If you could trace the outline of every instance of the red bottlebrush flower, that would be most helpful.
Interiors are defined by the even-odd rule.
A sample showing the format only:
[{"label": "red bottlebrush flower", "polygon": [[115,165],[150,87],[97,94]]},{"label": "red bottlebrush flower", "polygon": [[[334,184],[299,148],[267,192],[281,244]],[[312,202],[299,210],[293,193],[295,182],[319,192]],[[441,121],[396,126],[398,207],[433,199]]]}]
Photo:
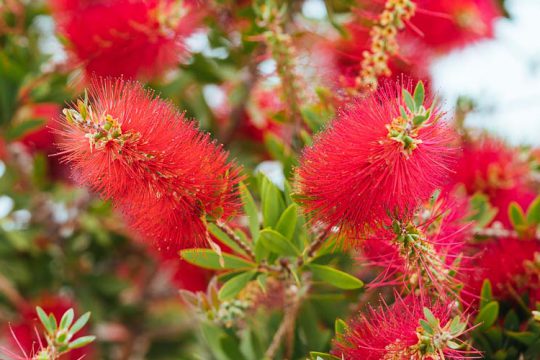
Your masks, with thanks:
[{"label": "red bottlebrush flower", "polygon": [[420,207],[413,218],[407,223],[396,221],[390,226],[381,229],[371,236],[367,238],[363,244],[364,256],[370,264],[384,269],[376,279],[370,283],[371,288],[392,284],[404,285],[408,291],[435,292],[440,296],[458,292],[459,281],[455,277],[455,273],[461,269],[460,264],[466,239],[471,233],[471,224],[466,222],[465,218],[469,212],[466,202],[456,198],[443,197],[432,201]]},{"label": "red bottlebrush flower", "polygon": [[58,23],[59,31],[70,41],[70,49],[75,61],[83,64],[87,75],[114,76],[122,75],[127,78],[150,77],[157,75],[178,63],[186,52],[183,40],[192,33],[200,18],[192,11],[192,7],[182,2],[167,0],[50,0],[54,15]]},{"label": "red bottlebrush flower", "polygon": [[475,250],[478,254],[473,263],[469,265],[472,270],[468,276],[464,278],[466,295],[479,296],[484,279],[488,279],[491,283],[494,295],[500,299],[510,299],[517,294],[521,295],[527,293],[533,295],[530,300],[533,305],[540,290],[540,241],[533,239],[529,240],[514,238],[504,237],[487,241],[475,246]]},{"label": "red bottlebrush flower", "polygon": [[512,201],[516,201],[522,208],[526,209],[536,197],[536,193],[529,188],[527,183],[530,170],[529,166],[525,161],[521,161],[519,152],[509,147],[501,140],[489,137],[485,135],[476,140],[468,140],[464,142],[462,155],[457,164],[453,179],[453,184],[462,184],[470,196],[479,191],[488,196],[491,204],[499,210],[495,218],[506,226],[510,226],[508,215],[508,207]]},{"label": "red bottlebrush flower", "polygon": [[421,40],[427,45],[437,51],[447,51],[453,48],[466,45],[472,42],[493,36],[493,28],[494,20],[503,15],[499,6],[494,0],[418,0],[416,13],[411,20],[412,26],[407,27],[411,36],[418,37],[418,30],[422,33]]},{"label": "red bottlebrush flower", "polygon": [[341,226],[343,230],[364,233],[367,227],[383,222],[389,212],[400,218],[414,211],[418,204],[428,199],[438,187],[444,184],[450,172],[457,148],[452,145],[456,138],[455,134],[442,118],[442,114],[429,97],[424,103],[419,95],[421,83],[417,86],[418,105],[411,103],[410,93],[406,93],[408,106],[405,102],[401,86],[397,84],[393,86],[386,86],[367,99],[354,101],[349,107],[341,110],[328,129],[316,139],[314,146],[306,150],[298,171],[297,191],[306,212],[313,214],[313,220],[332,226]]},{"label": "red bottlebrush flower", "polygon": [[207,134],[203,134],[168,102],[153,98],[153,93],[146,91],[137,83],[114,80],[96,80],[90,89],[88,101],[78,101],[75,109],[63,110],[68,124],[60,134],[62,138],[60,144],[66,161],[71,162],[79,181],[111,200],[122,210],[130,226],[162,250],[175,251],[205,239],[205,216],[222,221],[235,212],[239,205],[236,189],[239,179],[239,168],[233,163],[227,163],[227,153],[213,143]]},{"label": "red bottlebrush flower", "polygon": [[[45,296],[37,301],[31,306],[25,306],[21,309],[19,321],[7,325],[3,327],[3,334],[10,339],[11,352],[15,354],[19,351],[23,352],[30,357],[39,352],[41,343],[46,348],[47,342],[43,335],[44,331],[43,327],[36,314],[35,306],[40,306],[47,314],[52,313],[59,322],[64,313],[71,308],[77,308],[72,300],[65,297],[57,296]],[[67,360],[83,359],[94,359],[94,350],[92,345],[72,350],[61,358]],[[76,337],[87,335],[84,329],[76,334]],[[40,334],[40,338],[38,340],[38,334]]]},{"label": "red bottlebrush flower", "polygon": [[156,259],[159,263],[159,270],[168,274],[168,278],[175,287],[193,292],[206,290],[212,276],[214,272],[193,265],[181,259],[179,259],[178,254],[170,253],[156,253]]},{"label": "red bottlebrush flower", "polygon": [[[454,309],[452,303],[438,303],[431,305],[419,297],[409,296],[404,299],[398,297],[395,303],[389,306],[385,303],[377,309],[371,307],[357,318],[349,323],[347,331],[335,340],[333,354],[345,360],[418,359],[456,359],[479,358],[478,352],[471,350],[453,350],[461,343],[460,336],[467,332],[466,323],[459,315],[452,319],[451,315]],[[435,339],[445,337],[446,341],[440,342]]]}]

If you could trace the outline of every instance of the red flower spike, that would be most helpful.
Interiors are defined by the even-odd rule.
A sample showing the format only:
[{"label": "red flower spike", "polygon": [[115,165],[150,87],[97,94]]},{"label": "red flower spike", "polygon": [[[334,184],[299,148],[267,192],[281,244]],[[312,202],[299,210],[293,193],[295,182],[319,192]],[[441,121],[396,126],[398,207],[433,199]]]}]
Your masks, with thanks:
[{"label": "red flower spike", "polygon": [[453,145],[456,141],[456,135],[442,118],[442,114],[429,96],[424,102],[423,87],[420,82],[416,89],[416,102],[407,90],[411,87],[407,85],[403,91],[399,83],[384,86],[368,99],[356,99],[350,106],[341,110],[328,129],[316,139],[314,146],[306,150],[298,171],[297,192],[306,212],[313,215],[313,221],[325,224],[329,227],[340,226],[342,231],[351,232],[355,235],[364,234],[371,226],[386,222],[389,213],[400,219],[411,215],[420,203],[427,200],[437,188],[444,184],[451,171],[458,149]]},{"label": "red flower spike", "polygon": [[131,226],[148,240],[164,251],[173,251],[205,241],[205,216],[224,221],[239,208],[236,186],[240,180],[238,167],[233,163],[227,163],[227,153],[213,143],[207,134],[203,134],[168,102],[153,98],[153,93],[143,89],[140,84],[119,80],[95,80],[90,88],[88,100],[78,100],[73,109],[64,109],[66,125],[60,134],[62,139],[59,145],[66,160],[71,163],[80,183],[88,185],[106,199],[111,199],[123,213]]},{"label": "red flower spike", "polygon": [[464,280],[465,286],[464,291],[466,296],[479,296],[485,278],[491,282],[494,295],[498,298],[504,300],[512,299],[519,294],[529,293],[532,309],[535,302],[540,300],[537,296],[540,292],[540,242],[534,239],[498,238],[476,245],[475,249],[478,255],[470,266],[473,270]]},{"label": "red flower spike", "polygon": [[478,40],[493,37],[494,20],[503,15],[499,6],[494,0],[416,0],[417,7],[416,15],[411,19],[412,26],[408,26],[410,37],[417,37],[428,46],[437,51],[447,51],[453,48],[464,46]]},{"label": "red flower spike", "polygon": [[463,184],[469,196],[479,192],[486,194],[489,198],[491,204],[499,210],[495,218],[507,227],[511,227],[510,221],[508,217],[508,207],[512,201],[516,201],[523,209],[527,209],[536,196],[535,192],[529,188],[528,183],[530,171],[529,165],[524,161],[520,160],[519,150],[508,147],[502,140],[483,135],[478,139],[465,141],[463,145],[463,152],[457,163],[452,185]]},{"label": "red flower spike", "polygon": [[373,235],[367,238],[362,245],[364,256],[370,264],[383,269],[378,278],[370,283],[370,288],[395,284],[403,286],[409,292],[421,293],[426,295],[435,294],[440,297],[455,294],[459,291],[460,285],[454,274],[461,269],[460,264],[463,257],[463,250],[466,239],[470,234],[472,227],[464,219],[468,213],[468,208],[465,202],[455,198],[445,197],[431,201],[420,207],[413,218],[407,223],[394,222],[393,226],[388,226],[380,229]]},{"label": "red flower spike", "polygon": [[[502,11],[496,0],[413,0],[416,6],[415,13],[405,25],[406,30],[399,39],[399,44],[420,41],[424,47],[435,53],[448,52],[455,48],[462,47],[479,40],[492,38],[494,34],[494,21],[502,15]],[[358,11],[361,16],[369,21],[383,11],[385,4],[393,1],[379,0],[359,0],[361,10]]]},{"label": "red flower spike", "polygon": [[[348,38],[342,38],[337,41],[323,43],[321,48],[317,50],[322,54],[320,55],[329,56],[338,74],[339,80],[336,85],[352,87],[356,86],[356,79],[360,72],[364,52],[368,50],[370,46],[370,35],[369,28],[361,25],[355,21],[344,25],[348,33]],[[407,41],[401,41],[401,34],[398,33],[399,53],[388,59],[388,64],[390,72],[393,77],[400,74],[417,79],[430,79],[428,66],[431,59],[431,52],[423,46],[419,46],[419,42],[408,38]]]},{"label": "red flower spike", "polygon": [[60,33],[69,40],[71,54],[75,61],[83,65],[88,76],[95,74],[101,76],[123,76],[127,78],[152,77],[177,64],[187,52],[183,40],[192,33],[199,21],[199,16],[192,11],[192,6],[181,1],[173,0],[50,0],[54,16],[58,23]]},{"label": "red flower spike", "polygon": [[[457,350],[463,343],[459,338],[468,331],[466,320],[458,315],[452,318],[453,303],[436,303],[432,305],[418,297],[409,296],[404,299],[398,297],[394,304],[389,306],[385,303],[378,308],[371,307],[358,318],[350,322],[345,333],[339,336],[334,343],[333,354],[345,360],[352,360],[361,359],[366,360],[431,359],[460,359],[481,358],[476,350]],[[437,341],[444,338],[446,341]]]}]

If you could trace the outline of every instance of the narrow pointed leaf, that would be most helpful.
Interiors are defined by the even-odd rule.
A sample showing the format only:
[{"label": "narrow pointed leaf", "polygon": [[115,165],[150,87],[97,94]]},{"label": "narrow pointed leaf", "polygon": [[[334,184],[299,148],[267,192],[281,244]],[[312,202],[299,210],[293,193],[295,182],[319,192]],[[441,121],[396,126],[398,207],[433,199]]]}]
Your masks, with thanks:
[{"label": "narrow pointed leaf", "polygon": [[240,291],[244,289],[249,282],[253,279],[257,272],[255,271],[250,271],[248,272],[242,273],[228,280],[222,287],[219,291],[218,297],[221,301],[228,300],[235,297]]},{"label": "narrow pointed leaf", "polygon": [[225,253],[222,254],[223,265],[220,262],[220,257],[213,250],[207,249],[188,249],[180,251],[180,255],[185,261],[203,268],[215,270],[232,269],[254,268],[257,265],[239,257]]},{"label": "narrow pointed leaf", "polygon": [[362,281],[355,277],[351,275],[328,266],[312,264],[307,265],[312,272],[315,280],[323,281],[338,288],[350,290],[360,288],[364,285]]},{"label": "narrow pointed leaf", "polygon": [[274,230],[269,229],[265,229],[260,232],[260,240],[266,248],[275,253],[279,255],[290,256],[299,256],[300,252],[298,248],[288,239],[281,234]]}]

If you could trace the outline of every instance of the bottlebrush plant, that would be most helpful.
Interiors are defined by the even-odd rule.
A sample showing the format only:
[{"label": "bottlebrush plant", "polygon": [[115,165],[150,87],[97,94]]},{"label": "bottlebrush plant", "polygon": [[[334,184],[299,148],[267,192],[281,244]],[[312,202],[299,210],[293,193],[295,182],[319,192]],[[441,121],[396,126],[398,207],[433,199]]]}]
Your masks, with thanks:
[{"label": "bottlebrush plant", "polygon": [[536,360],[540,358],[540,151],[530,146],[513,146],[495,135],[469,126],[467,119],[475,104],[461,97],[454,110],[439,93],[429,74],[433,61],[456,49],[494,36],[496,21],[505,14],[504,1],[486,0],[320,0],[187,1],[175,0],[10,0],[0,3],[0,359],[305,360],[426,360],[461,359]]}]

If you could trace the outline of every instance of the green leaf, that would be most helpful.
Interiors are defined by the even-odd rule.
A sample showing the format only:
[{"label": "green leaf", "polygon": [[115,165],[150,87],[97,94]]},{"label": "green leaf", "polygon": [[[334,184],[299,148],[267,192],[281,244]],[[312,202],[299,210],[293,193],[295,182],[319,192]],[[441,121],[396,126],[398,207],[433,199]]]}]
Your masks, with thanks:
[{"label": "green leaf", "polygon": [[536,334],[528,331],[522,332],[506,331],[505,333],[511,338],[516,340],[525,345],[528,346],[532,345],[535,342],[540,339],[540,334]]},{"label": "green leaf", "polygon": [[44,120],[39,118],[34,119],[30,119],[16,125],[11,128],[7,131],[5,135],[6,139],[13,141],[21,138],[25,135],[31,132],[40,128],[44,124]]},{"label": "green leaf", "polygon": [[433,329],[429,323],[423,319],[420,319],[419,323],[426,333],[432,335],[433,333]]},{"label": "green leaf", "polygon": [[95,340],[97,338],[94,336],[84,336],[79,338],[78,338],[69,344],[68,347],[70,349],[75,349],[83,347],[89,344]]},{"label": "green leaf", "polygon": [[240,349],[240,344],[237,338],[230,336],[219,338],[221,347],[229,359],[240,360],[246,360]]},{"label": "green leaf", "polygon": [[265,229],[260,232],[260,241],[266,248],[275,253],[279,255],[290,256],[300,256],[300,251],[292,242],[286,238],[281,234],[274,230],[269,229]]},{"label": "green leaf", "polygon": [[344,320],[338,318],[335,322],[335,333],[338,334],[343,335],[347,333],[348,331],[348,326]]},{"label": "green leaf", "polygon": [[419,116],[415,116],[412,121],[414,126],[419,126],[423,124],[423,123],[429,118],[423,115],[417,115]]},{"label": "green leaf", "polygon": [[61,319],[59,327],[62,330],[67,330],[71,325],[74,319],[74,313],[73,309],[68,309],[64,314]]},{"label": "green leaf", "polygon": [[255,243],[258,239],[260,226],[259,221],[258,210],[254,200],[246,185],[244,183],[240,183],[239,188],[240,195],[242,202],[244,211],[248,218],[249,222],[249,227],[252,238]]},{"label": "green leaf", "polygon": [[49,334],[53,334],[54,332],[54,328],[50,322],[48,316],[42,308],[38,306],[37,308],[36,306],[36,311],[39,319],[46,330]]},{"label": "green leaf", "polygon": [[434,328],[438,327],[439,323],[439,321],[427,307],[424,307],[423,310],[424,316],[430,326]]},{"label": "green leaf", "polygon": [[87,312],[81,316],[73,325],[70,329],[69,332],[72,336],[82,329],[87,323],[91,315],[91,313],[89,312]]},{"label": "green leaf", "polygon": [[538,196],[529,207],[527,211],[527,222],[530,224],[540,224],[540,196]]},{"label": "green leaf", "polygon": [[482,286],[481,292],[480,305],[480,309],[482,309],[489,303],[493,300],[492,289],[491,282],[487,279],[485,279]]},{"label": "green leaf", "polygon": [[527,221],[523,210],[519,204],[515,202],[512,202],[509,207],[508,210],[508,214],[511,222],[515,230],[522,228],[527,225]]},{"label": "green leaf", "polygon": [[333,355],[327,353],[315,352],[310,352],[310,354],[311,360],[341,360],[341,359]]},{"label": "green leaf", "polygon": [[58,327],[57,321],[54,315],[55,314],[51,314],[53,313],[49,314],[49,321],[54,333],[57,329],[57,325]]},{"label": "green leaf", "polygon": [[475,320],[475,325],[479,325],[475,330],[482,331],[487,329],[493,325],[497,319],[499,312],[499,305],[497,301],[492,301],[482,308],[477,316]]},{"label": "green leaf", "polygon": [[328,266],[323,265],[309,264],[308,267],[312,272],[315,280],[323,281],[338,288],[349,290],[352,289],[356,289],[360,288],[364,285],[362,281],[355,277],[351,275]]},{"label": "green leaf", "polygon": [[486,195],[478,192],[473,195],[470,200],[471,208],[473,215],[468,219],[476,222],[477,227],[482,228],[488,225],[495,217],[497,215],[498,209],[491,206],[489,199]]},{"label": "green leaf", "polygon": [[247,272],[241,273],[225,282],[219,291],[218,297],[221,301],[228,300],[235,297],[238,293],[246,287],[246,286],[253,278],[257,273],[257,271],[251,271]]},{"label": "green leaf", "polygon": [[414,92],[414,100],[416,107],[416,109],[420,109],[420,107],[424,104],[425,96],[425,90],[424,85],[422,81],[419,81],[416,86]]},{"label": "green leaf", "polygon": [[412,96],[406,89],[402,89],[402,96],[408,109],[412,112],[415,112],[416,108],[415,103]]},{"label": "green leaf", "polygon": [[455,316],[452,321],[450,325],[450,331],[453,335],[457,335],[462,333],[465,329],[467,325],[467,323],[466,322],[462,322],[460,316]]},{"label": "green leaf", "polygon": [[225,253],[222,254],[223,266],[220,265],[220,256],[213,251],[214,250],[200,248],[202,249],[188,249],[180,251],[179,253],[182,259],[192,264],[203,268],[215,270],[232,269],[241,269],[252,268],[257,265],[239,257]]},{"label": "green leaf", "polygon": [[520,321],[518,316],[515,310],[511,309],[506,315],[504,319],[504,328],[507,330],[513,331],[517,331],[519,329]]},{"label": "green leaf", "polygon": [[276,226],[276,230],[283,235],[286,239],[292,239],[293,237],[297,222],[297,205],[291,204],[282,214]]},{"label": "green leaf", "polygon": [[407,111],[406,111],[404,107],[400,105],[399,107],[400,111],[400,115],[405,119],[409,118],[408,117]]},{"label": "green leaf", "polygon": [[261,188],[263,223],[264,227],[274,227],[277,223],[279,219],[281,214],[285,208],[285,203],[281,192],[276,185],[271,182],[265,175],[261,175]]}]

